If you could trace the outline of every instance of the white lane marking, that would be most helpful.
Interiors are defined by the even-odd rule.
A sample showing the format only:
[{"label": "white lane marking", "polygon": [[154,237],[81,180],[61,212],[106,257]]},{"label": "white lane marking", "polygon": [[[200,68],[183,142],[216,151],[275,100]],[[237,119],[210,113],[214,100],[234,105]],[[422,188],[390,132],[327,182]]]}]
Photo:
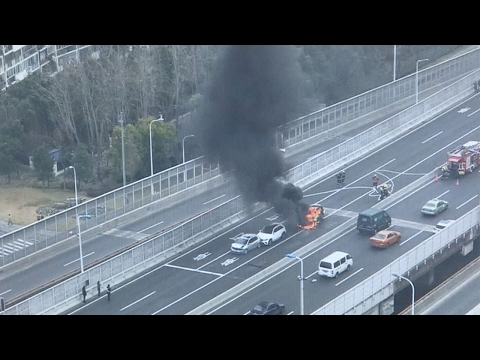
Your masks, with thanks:
[{"label": "white lane marking", "polygon": [[476,110],[471,113],[466,116],[469,117],[473,115],[479,111],[480,111],[480,109],[478,109]]},{"label": "white lane marking", "polygon": [[[78,259],[76,259],[63,265],[64,267],[74,263],[81,260],[80,259],[79,257]],[[83,258],[85,258],[94,254],[96,252],[92,252],[88,254],[83,256]]]},{"label": "white lane marking", "polygon": [[4,295],[11,291],[12,291],[12,289],[8,289],[10,290],[5,291],[2,293],[0,293],[0,296]]},{"label": "white lane marking", "polygon": [[209,203],[213,202],[225,196],[225,194],[222,195],[208,201],[207,201],[202,204],[205,205]]},{"label": "white lane marking", "polygon": [[156,293],[156,291],[154,291],[149,294],[141,298],[126,306],[120,309],[120,311],[122,311],[134,305],[139,302]]},{"label": "white lane marking", "polygon": [[218,259],[225,256],[230,254],[230,251],[228,251],[224,253],[215,258],[201,266],[196,269],[200,269],[212,263]]},{"label": "white lane marking", "polygon": [[478,197],[478,194],[474,196],[465,202],[460,205],[456,207],[457,210],[465,205],[469,202],[473,200]]},{"label": "white lane marking", "polygon": [[360,268],[360,269],[350,275],[344,279],[339,282],[334,285],[337,286],[349,279],[355,275],[363,270],[365,268]]},{"label": "white lane marking", "polygon": [[140,232],[144,232],[161,224],[165,222],[163,221],[161,221],[151,226],[147,227],[141,230],[143,231]]},{"label": "white lane marking", "polygon": [[423,144],[434,138],[439,135],[443,133],[443,131],[440,131],[440,132],[423,141],[422,144]]},{"label": "white lane marking", "polygon": [[411,240],[415,237],[422,233],[423,232],[421,229],[420,231],[413,235],[411,237],[400,243],[399,242],[399,246],[401,246]]},{"label": "white lane marking", "polygon": [[174,268],[190,271],[195,272],[203,273],[211,275],[219,276],[223,276],[223,274],[217,273],[201,270],[190,268],[179,266],[171,264],[166,264],[163,266]]},{"label": "white lane marking", "polygon": [[437,196],[436,198],[439,199],[444,195],[448,193],[450,190],[448,190],[443,193]]}]

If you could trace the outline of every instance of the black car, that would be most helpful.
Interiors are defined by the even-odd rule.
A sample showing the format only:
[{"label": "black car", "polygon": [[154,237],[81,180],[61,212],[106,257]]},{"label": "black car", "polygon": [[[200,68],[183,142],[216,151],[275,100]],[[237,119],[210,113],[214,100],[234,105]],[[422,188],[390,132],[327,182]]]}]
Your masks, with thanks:
[{"label": "black car", "polygon": [[249,315],[278,315],[283,313],[285,308],[284,304],[280,304],[275,302],[269,301],[262,301],[251,310],[248,314]]}]

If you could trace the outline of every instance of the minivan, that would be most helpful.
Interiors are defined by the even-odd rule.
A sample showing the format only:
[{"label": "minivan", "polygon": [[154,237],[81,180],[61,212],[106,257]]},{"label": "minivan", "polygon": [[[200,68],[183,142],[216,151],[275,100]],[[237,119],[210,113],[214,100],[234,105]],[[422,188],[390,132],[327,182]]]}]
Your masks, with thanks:
[{"label": "minivan", "polygon": [[357,228],[359,232],[374,234],[379,231],[386,229],[391,226],[391,218],[389,214],[384,210],[375,208],[371,208],[358,214],[357,223]]},{"label": "minivan", "polygon": [[353,258],[347,253],[339,251],[335,251],[335,252],[324,258],[319,262],[318,269],[318,273],[320,276],[331,277],[331,278],[336,277],[342,272],[350,269],[353,265]]}]

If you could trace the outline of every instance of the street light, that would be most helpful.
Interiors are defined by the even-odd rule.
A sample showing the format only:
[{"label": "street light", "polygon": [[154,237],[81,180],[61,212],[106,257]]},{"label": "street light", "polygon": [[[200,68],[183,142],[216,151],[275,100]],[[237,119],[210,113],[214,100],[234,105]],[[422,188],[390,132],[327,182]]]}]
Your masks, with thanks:
[{"label": "street light", "polygon": [[[150,132],[150,159],[151,171],[151,175],[152,177],[154,173],[153,170],[153,161],[152,142],[152,123],[158,121],[164,121],[162,114],[160,112],[159,118],[151,121],[149,126]],[[154,192],[153,184],[153,180],[150,181],[152,181],[151,186],[151,191],[152,197]]]},{"label": "street light", "polygon": [[411,304],[412,310],[412,315],[415,315],[414,311],[415,297],[415,290],[413,282],[407,278],[400,275],[396,273],[392,273],[392,275],[400,279],[403,279],[409,282],[411,286],[412,290],[412,306]]},{"label": "street light", "polygon": [[396,79],[396,45],[394,45],[394,55],[393,72],[393,81],[397,80]]},{"label": "street light", "polygon": [[125,159],[124,140],[124,129],[123,112],[120,112],[119,121],[119,122],[121,125],[121,130],[122,150],[122,159],[123,179],[123,185],[125,188],[126,183],[125,164]]},{"label": "street light", "polygon": [[418,67],[419,63],[424,61],[428,61],[430,59],[419,59],[421,60],[417,60],[416,65],[416,85],[415,89],[416,99],[416,105],[418,102]]},{"label": "street light", "polygon": [[286,254],[285,257],[290,258],[294,258],[300,261],[301,267],[301,272],[299,280],[301,281],[300,290],[300,298],[301,310],[300,314],[303,315],[304,315],[304,280],[303,263],[303,259],[294,255],[295,254]]},{"label": "street light", "polygon": [[182,159],[184,164],[185,162],[185,147],[184,142],[185,144],[185,139],[189,137],[194,137],[194,135],[192,134],[188,135],[187,135],[183,138],[182,143]]},{"label": "street light", "polygon": [[[80,256],[80,263],[81,273],[83,273],[84,272],[83,261],[82,244],[81,237],[81,229],[79,220],[80,216],[78,216],[78,210],[77,208],[75,209],[76,215],[76,219],[78,231],[79,246]],[[78,205],[77,186],[76,171],[74,166],[69,166],[68,169],[73,169],[74,173],[75,193],[75,200],[76,206]],[[84,217],[89,218],[92,216],[85,214]]]},{"label": "street light", "polygon": [[75,204],[78,205],[77,187],[76,175],[76,171],[74,166],[69,166],[68,169],[73,169],[74,174],[75,196]]}]

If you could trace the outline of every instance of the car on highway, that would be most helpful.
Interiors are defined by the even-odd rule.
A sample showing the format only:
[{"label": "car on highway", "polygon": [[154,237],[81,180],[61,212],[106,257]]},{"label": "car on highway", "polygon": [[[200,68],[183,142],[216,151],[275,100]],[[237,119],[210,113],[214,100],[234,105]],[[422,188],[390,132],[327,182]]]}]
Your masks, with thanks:
[{"label": "car on highway", "polygon": [[280,223],[271,223],[273,224],[266,225],[258,232],[257,236],[259,237],[262,244],[267,246],[274,242],[278,241],[286,237],[286,229],[284,225]]},{"label": "car on highway", "polygon": [[351,255],[345,252],[340,251],[336,251],[321,260],[320,261],[318,267],[318,275],[331,278],[336,277],[341,273],[349,270],[353,265],[353,259]]},{"label": "car on highway", "polygon": [[271,301],[262,301],[246,314],[251,315],[278,315],[283,314],[286,305]]},{"label": "car on highway", "polygon": [[393,244],[397,242],[401,239],[401,233],[397,231],[391,230],[382,230],[378,232],[375,235],[370,238],[370,242],[372,246],[380,248],[386,248]]},{"label": "car on highway", "polygon": [[242,233],[232,238],[233,242],[231,245],[231,252],[235,253],[246,254],[251,250],[256,249],[254,248],[259,248],[261,244],[260,239],[257,235],[253,233],[249,234]]},{"label": "car on highway", "polygon": [[444,211],[448,208],[448,202],[445,200],[435,198],[430,200],[424,205],[423,206],[421,210],[422,214],[427,215],[432,215],[436,216],[440,213]]},{"label": "car on highway", "polygon": [[454,223],[455,221],[456,220],[446,219],[444,220],[442,220],[437,223],[434,228],[434,231],[437,232],[444,229],[444,228],[448,227]]}]

